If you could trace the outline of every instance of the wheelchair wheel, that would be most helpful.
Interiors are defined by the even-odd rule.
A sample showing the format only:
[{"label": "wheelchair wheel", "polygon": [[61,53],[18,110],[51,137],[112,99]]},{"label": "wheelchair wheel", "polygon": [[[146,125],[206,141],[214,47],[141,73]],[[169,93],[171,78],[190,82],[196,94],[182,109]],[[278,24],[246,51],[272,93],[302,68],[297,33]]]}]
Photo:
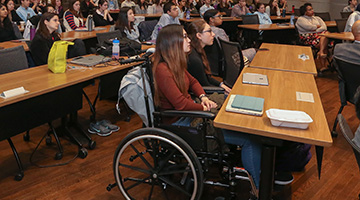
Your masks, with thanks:
[{"label": "wheelchair wheel", "polygon": [[122,140],[117,149],[114,156],[114,173],[116,182],[121,192],[126,199],[192,199],[200,199],[203,187],[203,174],[201,165],[195,153],[186,142],[176,135],[166,130],[155,128],[144,128],[135,131],[128,135]]}]

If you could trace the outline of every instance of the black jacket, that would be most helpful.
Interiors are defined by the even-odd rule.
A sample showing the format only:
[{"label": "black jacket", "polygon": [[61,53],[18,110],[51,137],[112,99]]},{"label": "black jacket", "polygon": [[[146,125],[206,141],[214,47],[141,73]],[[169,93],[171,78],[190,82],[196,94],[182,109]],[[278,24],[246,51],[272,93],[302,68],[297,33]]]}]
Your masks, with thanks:
[{"label": "black jacket", "polygon": [[96,12],[94,12],[93,17],[93,21],[94,19],[95,26],[100,26],[113,25],[114,23],[114,19],[113,21],[105,20],[103,16],[100,15]]},{"label": "black jacket", "polygon": [[48,56],[51,48],[54,42],[61,39],[55,34],[53,34],[52,38],[48,39],[43,37],[42,35],[37,32],[32,41],[30,47],[31,54],[36,66],[41,65],[47,64],[48,60]]}]

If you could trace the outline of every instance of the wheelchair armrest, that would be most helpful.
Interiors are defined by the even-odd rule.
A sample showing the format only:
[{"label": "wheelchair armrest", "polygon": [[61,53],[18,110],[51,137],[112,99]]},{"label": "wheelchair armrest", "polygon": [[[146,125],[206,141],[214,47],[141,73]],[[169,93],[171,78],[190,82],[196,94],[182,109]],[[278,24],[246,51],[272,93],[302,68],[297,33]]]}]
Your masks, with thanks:
[{"label": "wheelchair armrest", "polygon": [[162,111],[159,113],[161,116],[165,116],[182,117],[186,117],[201,118],[214,119],[216,115],[214,113],[203,111],[187,111],[169,110],[165,110],[167,111]]},{"label": "wheelchair armrest", "polygon": [[203,86],[203,88],[206,94],[211,94],[216,92],[220,94],[223,94],[225,90],[221,87],[215,86]]}]

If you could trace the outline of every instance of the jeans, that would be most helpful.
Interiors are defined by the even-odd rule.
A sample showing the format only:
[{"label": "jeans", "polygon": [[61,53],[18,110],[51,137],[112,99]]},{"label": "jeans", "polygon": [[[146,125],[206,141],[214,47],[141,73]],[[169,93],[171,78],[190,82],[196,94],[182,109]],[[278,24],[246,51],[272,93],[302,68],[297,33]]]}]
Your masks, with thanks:
[{"label": "jeans", "polygon": [[262,145],[250,137],[246,134],[239,132],[228,130],[226,130],[222,129],[225,141],[225,143],[236,145],[238,145],[242,147],[241,153],[242,161],[243,164],[245,169],[249,172],[253,179],[257,188],[259,188],[260,177],[261,159],[261,151]]},{"label": "jeans", "polygon": [[171,125],[179,126],[183,126],[190,127],[190,125],[193,120],[193,118],[189,117],[182,117],[177,121],[175,122]]}]

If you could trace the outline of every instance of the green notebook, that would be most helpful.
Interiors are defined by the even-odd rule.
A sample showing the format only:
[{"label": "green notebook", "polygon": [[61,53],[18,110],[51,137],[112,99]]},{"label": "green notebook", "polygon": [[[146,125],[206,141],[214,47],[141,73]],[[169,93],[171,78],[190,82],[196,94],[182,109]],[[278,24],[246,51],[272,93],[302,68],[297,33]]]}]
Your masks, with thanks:
[{"label": "green notebook", "polygon": [[236,108],[252,111],[261,112],[263,111],[264,99],[262,98],[247,96],[240,95],[236,95],[235,99],[234,100],[231,105],[231,107]]}]

